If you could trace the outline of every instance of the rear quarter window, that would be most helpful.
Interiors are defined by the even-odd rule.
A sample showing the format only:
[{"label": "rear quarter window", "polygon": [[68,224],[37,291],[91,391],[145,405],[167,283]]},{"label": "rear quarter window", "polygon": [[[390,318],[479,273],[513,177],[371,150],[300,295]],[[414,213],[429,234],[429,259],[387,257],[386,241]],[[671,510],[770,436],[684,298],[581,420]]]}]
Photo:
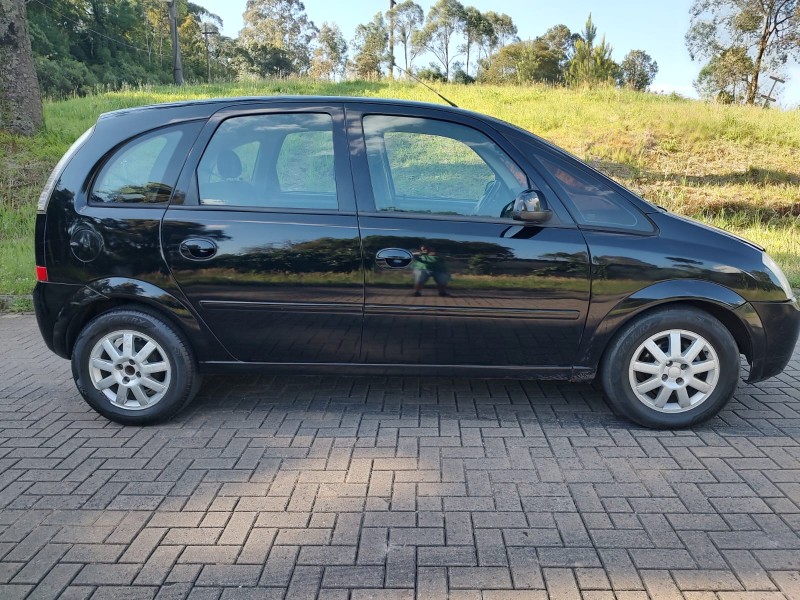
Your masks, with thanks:
[{"label": "rear quarter window", "polygon": [[95,179],[90,195],[90,200],[95,203],[108,204],[156,204],[168,202],[187,152],[200,127],[199,121],[166,127],[146,133],[126,142],[108,158]]}]

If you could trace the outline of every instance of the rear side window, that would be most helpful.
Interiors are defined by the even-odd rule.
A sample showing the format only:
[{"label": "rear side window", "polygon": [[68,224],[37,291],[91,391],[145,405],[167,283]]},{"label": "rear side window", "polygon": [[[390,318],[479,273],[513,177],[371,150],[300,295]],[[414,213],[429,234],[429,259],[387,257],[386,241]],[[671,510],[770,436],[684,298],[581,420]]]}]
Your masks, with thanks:
[{"label": "rear side window", "polygon": [[200,204],[216,206],[326,210],[338,210],[334,160],[333,121],[330,115],[318,113],[295,113],[291,114],[263,114],[229,118],[220,125],[211,139],[198,166],[197,175]]},{"label": "rear side window", "polygon": [[579,224],[591,227],[633,230],[645,232],[652,232],[652,226],[648,220],[620,194],[598,178],[585,171],[568,165],[564,162],[555,160],[539,155],[539,160],[555,179],[575,209],[574,215]]},{"label": "rear side window", "polygon": [[94,183],[90,197],[93,202],[108,204],[118,203],[129,204],[155,204],[168,202],[187,150],[200,126],[197,122],[167,127],[142,135],[126,143],[114,153],[101,169]]}]

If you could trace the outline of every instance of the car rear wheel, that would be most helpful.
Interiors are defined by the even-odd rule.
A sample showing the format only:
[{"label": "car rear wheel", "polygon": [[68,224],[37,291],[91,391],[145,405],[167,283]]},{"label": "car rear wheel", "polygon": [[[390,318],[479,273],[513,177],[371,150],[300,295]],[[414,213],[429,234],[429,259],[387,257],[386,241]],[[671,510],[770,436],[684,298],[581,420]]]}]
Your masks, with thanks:
[{"label": "car rear wheel", "polygon": [[88,404],[106,418],[123,424],[144,425],[169,419],[192,400],[199,386],[200,379],[188,346],[181,335],[170,325],[147,312],[129,309],[120,309],[101,314],[92,320],[79,335],[72,356],[72,370],[79,391]]},{"label": "car rear wheel", "polygon": [[739,378],[739,352],[735,341],[725,326],[709,314],[694,308],[665,308],[649,313],[626,325],[615,337],[605,354],[601,368],[601,379],[604,391],[618,412],[645,426],[656,428],[680,428],[700,423],[714,416],[727,402],[733,394]]}]

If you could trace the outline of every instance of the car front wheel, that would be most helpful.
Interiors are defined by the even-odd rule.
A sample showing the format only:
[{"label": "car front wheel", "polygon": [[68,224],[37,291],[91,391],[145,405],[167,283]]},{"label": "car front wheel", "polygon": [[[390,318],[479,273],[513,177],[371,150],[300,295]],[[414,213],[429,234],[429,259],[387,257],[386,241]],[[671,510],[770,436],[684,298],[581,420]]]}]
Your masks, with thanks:
[{"label": "car front wheel", "polygon": [[191,401],[199,386],[199,379],[194,361],[183,337],[170,325],[147,312],[121,309],[101,314],[92,320],[79,335],[72,356],[72,370],[79,391],[88,404],[106,418],[123,424],[144,425],[168,419]]},{"label": "car front wheel", "polygon": [[680,428],[700,423],[714,416],[727,402],[733,394],[739,378],[739,352],[735,341],[725,326],[709,314],[693,308],[665,308],[649,313],[628,324],[617,334],[606,352],[601,368],[601,379],[605,393],[618,412],[645,426],[656,428]]}]

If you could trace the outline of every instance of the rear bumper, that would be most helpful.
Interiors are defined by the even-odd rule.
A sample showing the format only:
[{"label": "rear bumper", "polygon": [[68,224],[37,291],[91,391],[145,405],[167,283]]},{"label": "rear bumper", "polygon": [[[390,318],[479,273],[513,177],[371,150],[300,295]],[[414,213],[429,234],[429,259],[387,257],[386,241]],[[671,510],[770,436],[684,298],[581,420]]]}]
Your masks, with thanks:
[{"label": "rear bumper", "polygon": [[66,331],[74,304],[74,299],[77,293],[86,287],[81,285],[44,282],[37,282],[33,291],[33,302],[36,319],[42,336],[49,349],[62,358],[69,358],[69,350],[66,346]]},{"label": "rear bumper", "polygon": [[748,382],[758,382],[781,373],[788,363],[792,356],[800,333],[800,309],[795,299],[784,302],[756,302],[750,303],[757,313],[762,325],[764,341],[761,352],[754,352],[751,363],[751,369]]}]

